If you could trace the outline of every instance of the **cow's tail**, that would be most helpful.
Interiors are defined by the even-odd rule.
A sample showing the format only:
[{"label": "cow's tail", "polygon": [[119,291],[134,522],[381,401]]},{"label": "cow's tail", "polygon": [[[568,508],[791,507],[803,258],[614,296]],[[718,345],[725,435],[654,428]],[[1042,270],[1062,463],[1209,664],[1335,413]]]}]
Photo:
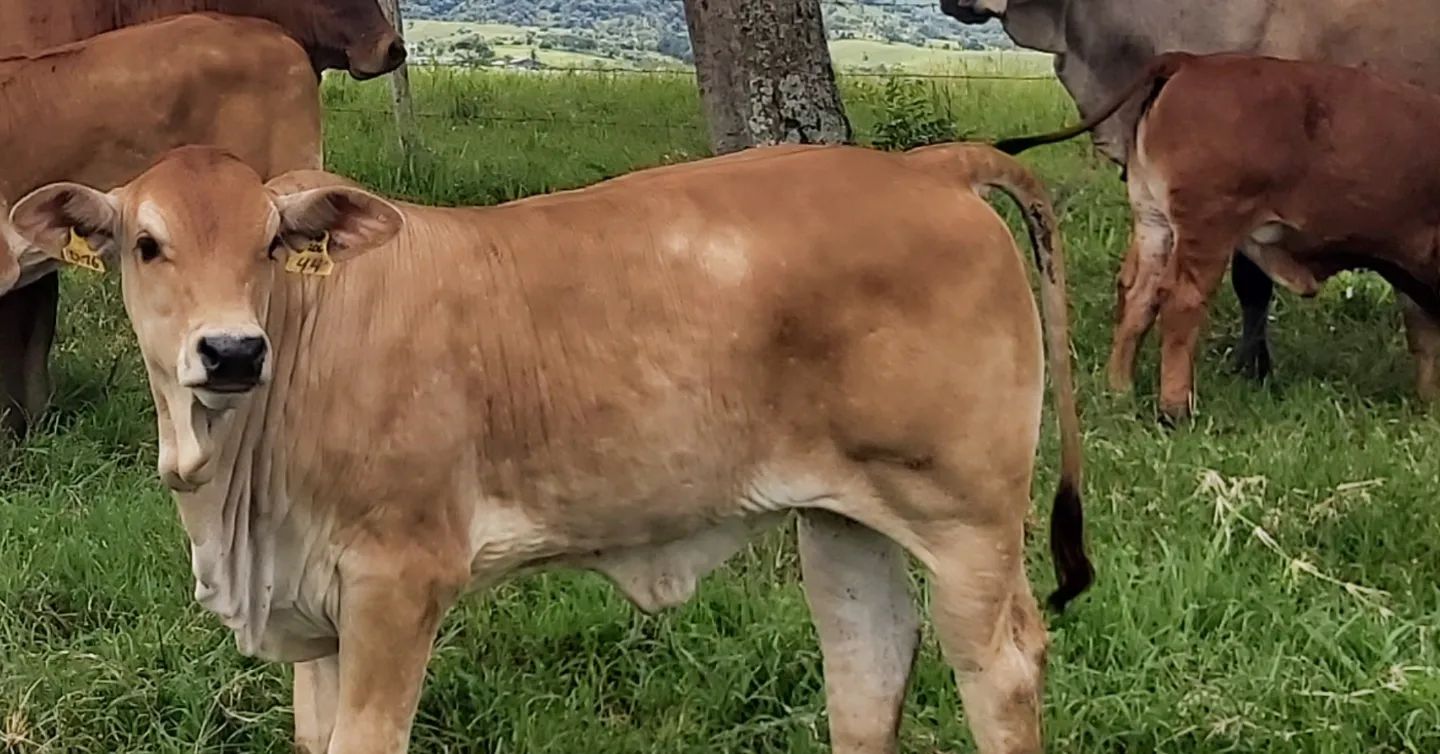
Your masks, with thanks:
[{"label": "cow's tail", "polygon": [[1057,589],[1049,596],[1049,605],[1058,611],[1092,584],[1095,572],[1086,552],[1081,491],[1083,461],[1073,374],[1071,370],[1067,291],[1063,249],[1053,206],[1042,183],[1019,161],[985,144],[963,143],[924,147],[908,152],[905,158],[928,172],[961,177],[983,196],[987,188],[998,188],[1010,196],[1022,209],[1039,274],[1046,343],[1061,440],[1061,474],[1053,504],[1050,531],[1050,547],[1056,573]]},{"label": "cow's tail", "polygon": [[1005,139],[994,142],[994,147],[1004,153],[1013,155],[1034,147],[1060,142],[1091,131],[1142,92],[1146,92],[1146,106],[1152,102],[1166,82],[1188,61],[1194,58],[1192,54],[1180,52],[1170,52],[1155,57],[1138,77],[1111,101],[1078,124],[1067,128],[1046,134]]}]

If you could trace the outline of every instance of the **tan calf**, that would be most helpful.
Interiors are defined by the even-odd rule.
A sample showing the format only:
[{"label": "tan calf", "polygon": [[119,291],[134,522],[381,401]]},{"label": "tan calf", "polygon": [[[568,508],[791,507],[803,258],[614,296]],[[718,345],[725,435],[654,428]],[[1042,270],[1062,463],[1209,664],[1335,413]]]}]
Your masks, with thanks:
[{"label": "tan calf", "polygon": [[1158,316],[1161,330],[1160,410],[1170,417],[1183,417],[1192,411],[1194,353],[1210,298],[1221,281],[1232,249],[1238,248],[1271,278],[1300,295],[1313,296],[1327,278],[1346,268],[1377,271],[1399,290],[1417,368],[1417,390],[1426,399],[1437,396],[1435,361],[1440,348],[1440,180],[1440,152],[1433,134],[1440,125],[1440,97],[1414,86],[1384,79],[1357,68],[1239,55],[1196,56],[1174,53],[1159,57],[1115,103],[1078,126],[1050,135],[1009,140],[996,145],[1010,152],[1069,138],[1091,129],[1126,102],[1143,98],[1144,109],[1127,178],[1134,230],[1118,283],[1118,321],[1109,363],[1110,386],[1123,392],[1131,389],[1137,346]]},{"label": "tan calf", "polygon": [[536,566],[573,566],[604,572],[643,610],[686,601],[700,578],[765,528],[798,511],[805,584],[822,645],[833,746],[839,754],[892,753],[918,629],[903,566],[908,552],[933,573],[936,630],[956,674],[972,729],[984,754],[1038,753],[1046,633],[1024,571],[1023,538],[1043,397],[1045,348],[1023,261],[1004,224],[975,190],[995,184],[1020,200],[1036,241],[1063,445],[1052,531],[1060,607],[1090,584],[1079,503],[1080,449],[1068,361],[1063,266],[1052,212],[1041,188],[1015,161],[983,146],[951,145],[900,156],[854,148],[778,147],[633,174],[592,187],[483,209],[443,209],[390,203],[324,172],[297,172],[266,183],[252,170],[216,149],[179,149],[133,182],[108,194],[71,183],[44,187],[17,204],[11,218],[23,235],[56,254],[75,226],[121,260],[125,304],[144,354],[159,417],[160,475],[174,491],[191,544],[198,599],[234,630],[242,653],[296,664],[296,743],[310,754],[403,753],[439,620],[460,594]]}]

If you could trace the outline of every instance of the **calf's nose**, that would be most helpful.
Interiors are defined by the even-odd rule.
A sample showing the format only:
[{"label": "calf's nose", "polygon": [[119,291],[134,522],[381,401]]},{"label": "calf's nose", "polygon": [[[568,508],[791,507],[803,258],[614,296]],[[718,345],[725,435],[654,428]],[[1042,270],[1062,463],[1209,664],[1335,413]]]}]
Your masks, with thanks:
[{"label": "calf's nose", "polygon": [[264,337],[220,335],[202,337],[199,342],[197,349],[209,385],[220,388],[242,389],[256,386],[261,377],[267,352],[267,346]]},{"label": "calf's nose", "polygon": [[398,36],[391,41],[386,51],[386,58],[387,68],[392,69],[399,67],[407,59],[407,50],[402,40]]}]

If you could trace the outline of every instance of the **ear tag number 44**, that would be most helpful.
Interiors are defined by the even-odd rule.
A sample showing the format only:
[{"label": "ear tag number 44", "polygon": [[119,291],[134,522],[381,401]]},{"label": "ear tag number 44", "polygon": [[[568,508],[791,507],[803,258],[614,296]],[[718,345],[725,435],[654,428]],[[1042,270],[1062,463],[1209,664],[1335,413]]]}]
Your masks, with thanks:
[{"label": "ear tag number 44", "polygon": [[103,273],[105,268],[101,254],[89,244],[89,242],[72,227],[70,231],[70,239],[62,251],[62,259],[67,263],[79,267],[97,272]]},{"label": "ear tag number 44", "polygon": [[288,257],[285,268],[287,272],[310,276],[328,276],[333,272],[334,264],[328,252],[329,235],[327,231],[320,239],[311,241],[301,248],[293,251]]}]

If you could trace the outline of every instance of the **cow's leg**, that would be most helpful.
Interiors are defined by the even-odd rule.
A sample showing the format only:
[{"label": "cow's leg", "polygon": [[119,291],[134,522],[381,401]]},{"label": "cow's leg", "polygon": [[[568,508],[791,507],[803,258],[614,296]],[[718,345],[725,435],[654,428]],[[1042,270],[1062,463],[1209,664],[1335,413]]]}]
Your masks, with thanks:
[{"label": "cow's leg", "polygon": [[[1034,441],[1030,431],[990,432],[983,454],[974,452],[974,440],[962,437],[936,446],[931,467],[923,471],[872,462],[866,469],[876,495],[887,504],[879,507],[850,502],[836,508],[905,546],[930,571],[931,608],[934,627],[947,661],[953,667],[963,706],[980,754],[1039,754],[1042,750],[1041,709],[1047,634],[1025,574],[1023,534],[1030,506],[1030,469],[1033,464]],[[990,397],[1008,409],[968,414],[987,420],[1012,415],[1015,408],[1029,403],[1020,391],[1002,391]],[[939,449],[953,447],[954,454]]]},{"label": "cow's leg", "polygon": [[49,358],[55,335],[59,296],[59,274],[50,274],[25,287],[0,296],[0,428],[16,434],[23,434],[45,409],[51,394]]},{"label": "cow's leg", "polygon": [[[1041,707],[1047,636],[1024,571],[1022,523],[1019,519],[1000,524],[952,523],[920,535],[926,538],[933,573],[932,611],[935,628],[947,659],[955,671],[964,707],[981,754],[1038,754],[1041,750]],[[1028,491],[1015,497],[1015,505],[1029,504]]]},{"label": "cow's leg", "polygon": [[402,562],[389,567],[387,576],[371,572],[361,577],[347,576],[342,566],[342,579],[339,629],[339,691],[335,728],[327,754],[403,754],[407,751],[410,732],[434,638],[441,619],[452,603],[456,589],[443,587],[438,580],[424,578]]},{"label": "cow's leg", "polygon": [[907,685],[918,642],[918,621],[908,589],[905,552],[890,539],[858,523],[832,513],[817,510],[804,513],[799,522],[799,546],[806,593],[822,650],[832,749],[835,754],[892,754],[897,751],[897,735]]},{"label": "cow's leg", "polygon": [[1128,394],[1133,388],[1135,361],[1139,345],[1156,320],[1160,284],[1171,254],[1172,233],[1167,219],[1158,210],[1138,202],[1135,206],[1132,240],[1117,280],[1117,320],[1108,367],[1109,384],[1112,390]]},{"label": "cow's leg", "polygon": [[1164,290],[1160,307],[1161,363],[1160,411],[1165,418],[1172,421],[1191,415],[1194,392],[1193,376],[1196,345],[1206,320],[1208,301],[1219,286],[1229,259],[1228,245],[1218,245],[1208,240],[1186,237],[1182,233],[1177,235],[1171,264],[1165,275]]},{"label": "cow's leg", "polygon": [[297,754],[326,754],[335,728],[340,679],[339,674],[339,660],[337,655],[294,665],[294,680],[293,699],[295,726],[295,744]]},{"label": "cow's leg", "polygon": [[1270,375],[1272,365],[1268,344],[1268,316],[1275,286],[1269,276],[1244,253],[1237,251],[1233,256],[1231,271],[1232,286],[1242,309],[1242,334],[1235,353],[1235,367],[1242,375],[1261,381]]},{"label": "cow's leg", "polygon": [[1417,395],[1423,400],[1429,402],[1440,398],[1440,387],[1437,383],[1436,360],[1440,353],[1440,324],[1408,296],[1397,292],[1397,296],[1401,302],[1409,350],[1415,362]]}]

